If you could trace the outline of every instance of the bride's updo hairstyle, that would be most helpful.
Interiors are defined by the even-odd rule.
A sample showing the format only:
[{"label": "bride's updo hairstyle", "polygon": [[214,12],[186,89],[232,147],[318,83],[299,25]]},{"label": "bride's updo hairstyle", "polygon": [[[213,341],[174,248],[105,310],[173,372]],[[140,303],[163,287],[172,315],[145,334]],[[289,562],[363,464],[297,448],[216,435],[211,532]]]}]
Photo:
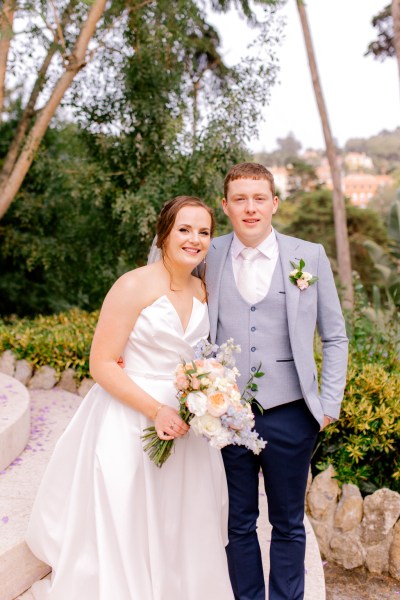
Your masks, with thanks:
[{"label": "bride's updo hairstyle", "polygon": [[215,219],[213,211],[207,204],[199,198],[192,196],[178,196],[164,204],[158,219],[156,231],[157,235],[157,246],[161,251],[163,259],[164,257],[164,250],[165,244],[175,222],[176,217],[180,209],[187,206],[200,207],[205,209],[211,217],[210,232],[212,238],[215,228]]}]

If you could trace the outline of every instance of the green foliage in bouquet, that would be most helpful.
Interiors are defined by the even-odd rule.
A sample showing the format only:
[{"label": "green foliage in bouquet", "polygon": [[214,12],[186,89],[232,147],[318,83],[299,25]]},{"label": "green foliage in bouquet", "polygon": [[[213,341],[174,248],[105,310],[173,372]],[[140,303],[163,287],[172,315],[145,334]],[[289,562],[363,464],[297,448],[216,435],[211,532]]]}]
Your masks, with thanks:
[{"label": "green foliage in bouquet", "polygon": [[25,359],[34,366],[50,365],[59,373],[70,367],[76,371],[77,378],[81,379],[89,374],[89,360],[90,346],[98,316],[98,311],[90,313],[77,309],[73,309],[67,312],[49,316],[39,316],[34,319],[14,319],[7,322],[0,321],[0,353],[8,349],[12,351],[19,359]]},{"label": "green foliage in bouquet", "polygon": [[340,483],[350,482],[356,484],[365,495],[385,486],[400,493],[400,370],[389,372],[382,363],[360,364],[356,354],[351,353],[347,378],[347,384],[340,419],[325,429],[315,454],[313,462],[318,470],[324,470],[329,464],[333,465]]}]

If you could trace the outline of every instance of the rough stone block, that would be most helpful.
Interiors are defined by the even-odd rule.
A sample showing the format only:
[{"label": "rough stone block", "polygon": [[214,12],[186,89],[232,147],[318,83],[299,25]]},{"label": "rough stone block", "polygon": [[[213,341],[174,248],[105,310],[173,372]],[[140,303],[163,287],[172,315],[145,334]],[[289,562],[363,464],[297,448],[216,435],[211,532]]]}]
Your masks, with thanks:
[{"label": "rough stone block", "polygon": [[24,359],[20,360],[17,360],[16,364],[15,369],[14,377],[24,385],[26,385],[30,380],[32,376],[33,368],[31,364]]},{"label": "rough stone block", "polygon": [[362,541],[368,545],[374,545],[384,541],[388,533],[394,526],[400,515],[400,494],[386,488],[382,488],[364,499],[364,515],[361,526],[362,528]]},{"label": "rough stone block", "polygon": [[0,372],[12,377],[14,375],[16,360],[15,356],[11,350],[5,350],[0,357]]},{"label": "rough stone block", "polygon": [[335,473],[333,467],[330,465],[326,470],[316,476],[311,484],[309,492],[307,496],[307,503],[311,516],[317,520],[325,520],[331,518],[336,508],[337,499],[339,495],[340,491],[339,485],[333,477]]},{"label": "rough stone block", "polygon": [[393,538],[391,546],[389,552],[389,572],[392,577],[399,581],[400,581],[400,521],[398,521],[395,526],[393,530]]},{"label": "rough stone block", "polygon": [[67,368],[62,374],[59,382],[57,386],[58,387],[77,395],[77,390],[78,390],[76,381],[75,376],[75,371],[71,368]]},{"label": "rough stone block", "polygon": [[364,562],[364,553],[357,530],[354,530],[350,533],[334,533],[330,541],[330,557],[337,563],[347,569],[351,569],[362,566]]},{"label": "rough stone block", "polygon": [[329,544],[333,531],[332,525],[328,522],[321,522],[309,517],[309,520],[312,526],[315,536],[317,540],[320,552],[322,557],[326,559],[331,559],[330,545]]},{"label": "rough stone block", "polygon": [[393,538],[393,530],[391,530],[385,539],[381,543],[371,546],[365,547],[365,564],[369,572],[376,574],[388,573],[389,569],[389,551]]},{"label": "rough stone block", "polygon": [[342,488],[342,493],[335,513],[334,522],[334,527],[338,529],[342,532],[347,532],[357,527],[361,523],[363,515],[363,500],[359,489],[356,485],[350,484],[344,484]]},{"label": "rough stone block", "polygon": [[82,397],[86,396],[86,395],[93,386],[95,383],[92,379],[88,378],[84,378],[86,379],[83,379],[80,385],[78,390],[78,394]]},{"label": "rough stone block", "polygon": [[31,380],[29,381],[28,386],[31,389],[41,389],[48,390],[53,388],[57,382],[57,378],[55,370],[51,366],[46,365],[38,368],[38,369],[34,374]]}]

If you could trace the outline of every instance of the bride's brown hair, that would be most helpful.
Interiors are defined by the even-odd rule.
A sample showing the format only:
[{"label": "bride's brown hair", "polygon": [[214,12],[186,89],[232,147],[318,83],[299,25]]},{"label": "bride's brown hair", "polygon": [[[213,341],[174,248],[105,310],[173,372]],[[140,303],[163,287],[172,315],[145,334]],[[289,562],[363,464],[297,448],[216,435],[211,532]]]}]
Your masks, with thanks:
[{"label": "bride's brown hair", "polygon": [[[163,205],[156,225],[157,240],[156,245],[161,251],[163,262],[165,257],[164,250],[166,241],[171,231],[176,219],[176,217],[180,209],[187,206],[199,207],[203,208],[207,211],[211,218],[210,231],[210,236],[213,236],[215,229],[215,218],[213,210],[202,200],[200,198],[193,196],[177,196]],[[202,282],[205,293],[207,297],[205,281],[205,268],[203,269],[198,269],[198,274]],[[172,283],[172,276],[170,273]]]}]

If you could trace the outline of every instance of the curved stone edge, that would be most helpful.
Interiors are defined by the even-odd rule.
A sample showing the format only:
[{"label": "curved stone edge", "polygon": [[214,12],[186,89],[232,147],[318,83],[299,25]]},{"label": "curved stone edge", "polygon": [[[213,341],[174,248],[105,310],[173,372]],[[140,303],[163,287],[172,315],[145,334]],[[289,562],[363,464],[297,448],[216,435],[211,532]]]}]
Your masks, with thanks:
[{"label": "curved stone edge", "polygon": [[[50,567],[35,557],[31,552],[25,542],[22,542],[11,548],[2,558],[0,565],[0,579],[1,583],[0,592],[0,600],[13,600],[28,589],[29,589],[33,582],[42,578],[51,571]],[[14,567],[19,564],[18,570]]]},{"label": "curved stone edge", "polygon": [[5,408],[0,408],[0,415],[4,414],[9,422],[0,432],[0,472],[6,468],[21,454],[29,440],[30,432],[30,398],[28,390],[17,380],[10,376],[0,373],[0,393],[10,399]]}]

